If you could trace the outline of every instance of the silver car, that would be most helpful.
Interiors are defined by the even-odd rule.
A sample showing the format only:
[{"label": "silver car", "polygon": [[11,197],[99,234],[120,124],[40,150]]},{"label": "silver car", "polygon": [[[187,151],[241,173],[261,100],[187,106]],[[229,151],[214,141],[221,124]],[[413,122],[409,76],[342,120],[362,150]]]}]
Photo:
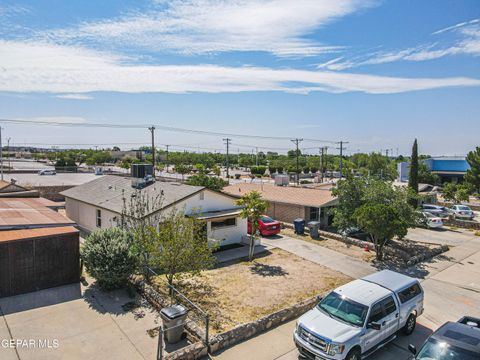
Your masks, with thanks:
[{"label": "silver car", "polygon": [[469,206],[463,205],[453,205],[450,209],[451,212],[454,219],[467,219],[472,220],[475,216],[474,212],[473,212]]},{"label": "silver car", "polygon": [[441,206],[430,204],[422,204],[421,207],[421,211],[429,213],[439,217],[444,218],[448,217],[450,214],[450,212],[448,208]]}]

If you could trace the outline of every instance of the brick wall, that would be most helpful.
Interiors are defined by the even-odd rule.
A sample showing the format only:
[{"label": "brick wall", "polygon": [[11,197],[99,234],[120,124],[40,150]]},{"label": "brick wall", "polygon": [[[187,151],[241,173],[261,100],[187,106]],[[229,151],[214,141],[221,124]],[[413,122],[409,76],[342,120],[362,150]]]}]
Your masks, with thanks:
[{"label": "brick wall", "polygon": [[276,220],[284,222],[293,223],[293,219],[294,220],[298,218],[305,218],[305,207],[303,206],[269,202],[269,208],[266,214]]}]

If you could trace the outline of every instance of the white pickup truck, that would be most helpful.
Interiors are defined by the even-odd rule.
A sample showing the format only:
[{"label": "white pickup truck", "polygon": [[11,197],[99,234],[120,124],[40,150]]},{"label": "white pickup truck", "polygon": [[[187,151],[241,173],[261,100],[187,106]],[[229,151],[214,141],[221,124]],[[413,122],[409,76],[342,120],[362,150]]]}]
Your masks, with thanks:
[{"label": "white pickup truck", "polygon": [[366,357],[395,338],[398,331],[401,330],[408,335],[414,331],[417,317],[423,313],[423,304],[424,294],[418,280],[389,270],[384,270],[346,284],[334,290],[321,300],[316,307],[299,318],[294,333],[294,340],[301,356],[316,360],[359,360]]}]

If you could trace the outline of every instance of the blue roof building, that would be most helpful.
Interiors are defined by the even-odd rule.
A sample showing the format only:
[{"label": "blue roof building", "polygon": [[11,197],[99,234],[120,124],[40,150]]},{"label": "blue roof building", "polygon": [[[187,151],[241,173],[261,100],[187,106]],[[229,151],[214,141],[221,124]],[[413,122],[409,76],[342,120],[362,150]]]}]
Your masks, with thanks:
[{"label": "blue roof building", "polygon": [[[470,167],[465,157],[434,157],[422,161],[432,173],[437,174],[440,178],[441,182],[457,182],[462,181],[464,176]],[[403,182],[408,181],[410,164],[406,162],[404,163],[399,163],[397,167],[399,175],[399,181]]]}]

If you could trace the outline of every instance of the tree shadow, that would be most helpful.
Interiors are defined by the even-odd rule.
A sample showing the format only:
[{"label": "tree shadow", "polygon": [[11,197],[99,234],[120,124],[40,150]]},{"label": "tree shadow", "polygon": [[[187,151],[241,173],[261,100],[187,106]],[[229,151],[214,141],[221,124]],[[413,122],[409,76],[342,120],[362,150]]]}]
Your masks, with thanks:
[{"label": "tree shadow", "polygon": [[250,265],[250,270],[252,274],[259,275],[263,277],[284,276],[288,275],[288,272],[284,270],[281,266],[271,265],[261,263],[257,262],[253,262],[255,263],[251,267]]}]

